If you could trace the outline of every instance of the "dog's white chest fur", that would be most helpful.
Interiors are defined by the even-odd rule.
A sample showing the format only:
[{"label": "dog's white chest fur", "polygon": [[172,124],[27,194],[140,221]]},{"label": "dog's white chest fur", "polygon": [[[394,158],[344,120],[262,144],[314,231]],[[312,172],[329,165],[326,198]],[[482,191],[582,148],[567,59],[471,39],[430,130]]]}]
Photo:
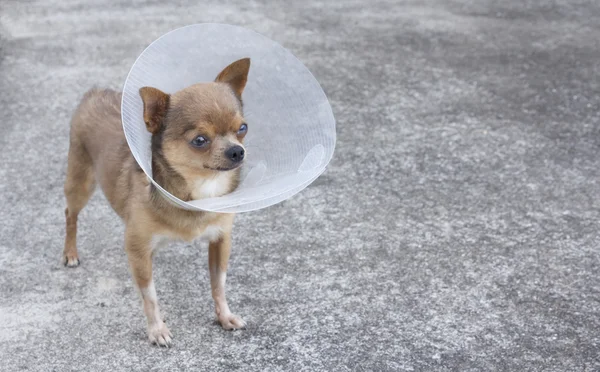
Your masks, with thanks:
[{"label": "dog's white chest fur", "polygon": [[[199,239],[204,240],[211,242],[217,241],[222,235],[223,230],[221,226],[217,225],[209,225],[203,230],[199,230],[196,236],[193,240]],[[152,236],[151,245],[153,251],[160,249],[166,246],[169,242],[174,241],[180,241],[185,240],[180,237],[168,234],[156,234]]]},{"label": "dog's white chest fur", "polygon": [[[201,228],[191,230],[189,235],[181,236],[174,232],[164,232],[153,235],[151,243],[153,251],[167,245],[169,241],[176,240],[183,240],[190,241],[198,239],[207,240],[211,242],[216,241],[222,236],[223,231],[221,225],[205,225]],[[191,195],[194,200],[206,198],[217,197],[226,194],[230,185],[232,175],[227,172],[218,172],[214,177],[198,179],[195,183]]]},{"label": "dog's white chest fur", "polygon": [[167,235],[157,234],[152,236],[151,243],[151,249],[154,251],[158,250],[166,246],[169,242],[173,240],[173,238]]},{"label": "dog's white chest fur", "polygon": [[206,228],[201,234],[199,237],[201,239],[205,239],[212,242],[217,240],[221,237],[222,233],[222,231],[221,226],[215,225],[210,225],[206,227]]},{"label": "dog's white chest fur", "polygon": [[192,197],[194,200],[221,196],[227,193],[231,181],[229,172],[218,172],[216,176],[209,178],[203,178],[199,179],[195,182],[193,191],[192,192]]}]

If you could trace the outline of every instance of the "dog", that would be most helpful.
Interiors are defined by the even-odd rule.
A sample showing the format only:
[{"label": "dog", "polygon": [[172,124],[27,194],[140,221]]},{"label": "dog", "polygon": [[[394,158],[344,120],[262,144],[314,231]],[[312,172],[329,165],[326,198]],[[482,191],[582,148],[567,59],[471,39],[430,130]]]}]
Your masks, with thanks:
[{"label": "dog", "polygon": [[[230,311],[225,294],[226,273],[231,246],[231,234],[234,214],[182,210],[168,202],[148,179],[130,152],[122,127],[120,105],[122,93],[111,90],[92,89],[85,94],[71,120],[67,173],[64,188],[66,199],[66,235],[62,261],[66,267],[77,267],[80,262],[76,245],[77,219],[98,184],[114,210],[125,223],[125,248],[134,281],[140,293],[147,322],[147,333],[150,341],[161,346],[170,346],[173,337],[160,315],[158,301],[152,274],[152,257],[158,245],[165,239],[181,239],[189,242],[202,236],[209,241],[209,265],[211,288],[217,318],[223,328],[228,330],[246,327],[244,320]],[[194,84],[171,95],[152,87],[142,87],[139,91],[143,104],[143,119],[147,129],[151,134],[152,168],[153,179],[170,193],[185,201],[221,196],[233,191],[239,185],[240,169],[245,157],[244,138],[248,130],[243,114],[242,93],[246,85],[251,59],[245,58],[232,63],[221,71],[213,82]]]}]

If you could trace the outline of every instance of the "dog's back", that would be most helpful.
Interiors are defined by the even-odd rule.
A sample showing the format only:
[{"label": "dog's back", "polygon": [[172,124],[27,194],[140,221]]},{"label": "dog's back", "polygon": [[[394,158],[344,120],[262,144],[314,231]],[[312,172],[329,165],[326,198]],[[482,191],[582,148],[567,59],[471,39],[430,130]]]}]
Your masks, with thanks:
[{"label": "dog's back", "polygon": [[88,91],[83,97],[72,118],[70,135],[71,145],[75,144],[83,146],[95,164],[107,153],[114,153],[115,147],[120,145],[125,139],[121,122],[121,112],[120,107],[122,93],[111,90],[94,88]]},{"label": "dog's back", "polygon": [[130,190],[130,182],[128,170],[135,162],[127,145],[122,127],[120,106],[122,93],[108,89],[94,89],[88,91],[83,97],[72,118],[70,132],[70,144],[68,160],[67,180],[65,184],[65,194],[67,198],[69,207],[66,214],[76,216],[86,203],[93,192],[97,183],[101,185],[104,193],[116,212],[123,217],[127,193],[118,193],[117,189]]}]

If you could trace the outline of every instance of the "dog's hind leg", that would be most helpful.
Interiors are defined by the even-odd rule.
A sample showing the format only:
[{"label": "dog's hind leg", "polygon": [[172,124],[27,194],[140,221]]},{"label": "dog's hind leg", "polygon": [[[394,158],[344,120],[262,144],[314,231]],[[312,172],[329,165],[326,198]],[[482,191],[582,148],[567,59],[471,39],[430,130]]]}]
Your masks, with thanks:
[{"label": "dog's hind leg", "polygon": [[64,189],[67,203],[67,208],[65,209],[66,225],[66,235],[63,256],[63,262],[66,267],[75,267],[79,265],[79,260],[76,243],[77,225],[77,220],[79,212],[84,208],[92,194],[96,185],[93,168],[92,160],[85,149],[77,140],[72,138],[69,149],[67,173]]}]

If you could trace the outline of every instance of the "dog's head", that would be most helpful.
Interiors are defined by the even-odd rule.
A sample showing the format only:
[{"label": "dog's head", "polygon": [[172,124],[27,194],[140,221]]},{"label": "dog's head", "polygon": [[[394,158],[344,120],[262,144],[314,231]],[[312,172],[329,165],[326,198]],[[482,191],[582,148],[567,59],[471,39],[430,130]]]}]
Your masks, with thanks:
[{"label": "dog's head", "polygon": [[246,58],[232,63],[217,76],[214,82],[195,84],[170,95],[151,87],[142,87],[139,92],[143,102],[144,111],[143,115],[147,129],[152,135],[152,150],[163,156],[170,166],[181,173],[202,175],[208,172],[217,172],[233,170],[241,165],[245,156],[243,140],[249,128],[245,122],[242,111],[242,93],[246,84],[251,60]]}]

